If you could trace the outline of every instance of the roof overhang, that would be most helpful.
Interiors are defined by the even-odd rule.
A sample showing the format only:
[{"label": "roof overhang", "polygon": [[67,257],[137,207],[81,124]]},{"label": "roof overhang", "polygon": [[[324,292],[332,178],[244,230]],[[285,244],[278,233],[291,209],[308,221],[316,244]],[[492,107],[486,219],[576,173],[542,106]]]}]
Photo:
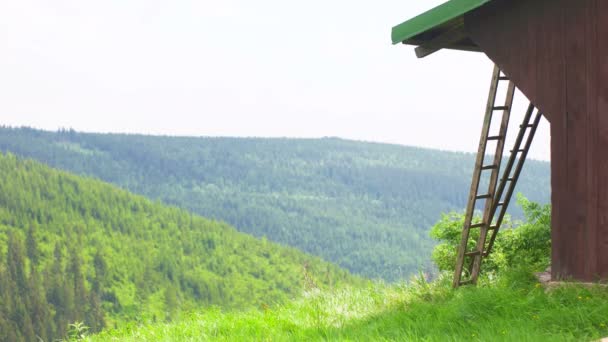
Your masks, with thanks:
[{"label": "roof overhang", "polygon": [[392,40],[393,44],[401,43],[413,45],[417,46],[416,50],[416,55],[420,58],[425,57],[443,48],[479,52],[480,48],[469,38],[464,26],[464,18],[465,14],[474,10],[493,0],[450,0],[397,26],[392,28]]}]

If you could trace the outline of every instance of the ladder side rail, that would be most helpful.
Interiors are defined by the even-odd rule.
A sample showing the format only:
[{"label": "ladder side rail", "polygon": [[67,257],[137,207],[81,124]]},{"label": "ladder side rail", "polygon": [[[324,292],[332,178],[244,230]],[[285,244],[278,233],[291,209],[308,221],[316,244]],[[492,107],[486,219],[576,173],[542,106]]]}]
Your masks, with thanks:
[{"label": "ladder side rail", "polygon": [[493,72],[486,110],[480,138],[477,157],[476,158],[472,181],[466,209],[465,218],[461,240],[457,254],[455,270],[453,282],[453,287],[458,287],[460,284],[468,242],[471,222],[473,217],[480,179],[487,142],[493,111],[494,103],[495,103],[500,75],[500,71],[499,66],[495,65]]},{"label": "ladder side rail", "polygon": [[[494,218],[501,199],[505,189],[507,183],[512,182],[511,174],[520,150],[523,139],[525,135],[526,128],[530,121],[531,116],[535,108],[531,102],[525,114],[517,136],[512,149],[511,154],[504,170],[502,179],[500,181],[496,195],[497,200],[494,204],[490,217]],[[506,210],[509,204],[503,201],[503,205],[501,207],[501,212]]]},{"label": "ladder side rail", "polygon": [[517,183],[528,153],[542,115],[539,111],[538,111],[534,120],[529,134],[526,142],[520,156],[510,183],[505,196],[505,205],[501,209],[500,214],[497,219],[497,224],[502,223],[507,207]]},{"label": "ladder side rail", "polygon": [[511,183],[508,189],[507,193],[505,197],[505,201],[506,205],[501,208],[500,214],[497,220],[497,229],[494,230],[485,253],[488,254],[490,253],[496,238],[498,232],[498,228],[502,222],[506,213],[506,208],[511,198],[515,188],[518,179],[520,175],[526,160],[530,148],[541,118],[542,118],[542,113],[538,110],[533,123],[525,145],[524,150],[521,155],[515,170],[513,177],[514,180]]},{"label": "ladder side rail", "polygon": [[515,90],[515,84],[509,80],[503,111],[501,124],[499,130],[499,135],[504,138],[497,140],[493,163],[494,168],[492,171],[488,186],[488,192],[492,197],[486,201],[484,209],[482,222],[487,224],[480,229],[480,235],[477,242],[475,250],[480,253],[474,256],[471,265],[471,269],[470,273],[472,282],[476,284],[479,274],[485,245],[488,232],[492,223],[492,210],[495,204],[501,198],[496,196],[496,191],[504,149],[506,143],[506,139]]}]

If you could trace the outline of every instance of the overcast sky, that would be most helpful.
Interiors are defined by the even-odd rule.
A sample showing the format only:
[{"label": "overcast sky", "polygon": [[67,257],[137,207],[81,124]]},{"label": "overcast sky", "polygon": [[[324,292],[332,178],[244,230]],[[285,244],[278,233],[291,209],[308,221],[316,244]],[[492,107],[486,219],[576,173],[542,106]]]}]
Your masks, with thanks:
[{"label": "overcast sky", "polygon": [[[438,0],[332,1],[312,0],[295,2],[274,0],[165,1],[145,0],[2,0],[0,4],[0,124],[18,126],[24,125],[53,130],[61,127],[94,132],[123,132],[198,136],[337,137],[464,151],[476,151],[492,66],[483,54],[443,51],[421,60],[415,58],[413,46],[391,45],[390,28],[442,2]],[[540,159],[549,159],[548,123],[544,120],[531,156]],[[520,120],[527,100],[520,96],[514,120]]]}]

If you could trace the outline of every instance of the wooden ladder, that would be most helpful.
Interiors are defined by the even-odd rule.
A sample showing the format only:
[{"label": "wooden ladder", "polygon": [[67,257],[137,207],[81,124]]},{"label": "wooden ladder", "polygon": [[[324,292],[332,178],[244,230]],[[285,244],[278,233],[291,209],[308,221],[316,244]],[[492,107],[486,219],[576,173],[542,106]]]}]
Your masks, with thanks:
[{"label": "wooden ladder", "polygon": [[[476,283],[480,272],[482,258],[488,256],[494,243],[496,236],[505,214],[540,120],[541,115],[539,111],[531,124],[530,122],[534,108],[531,103],[520,127],[513,150],[497,187],[501,166],[515,89],[515,85],[495,66],[492,77],[491,85],[480,140],[465,217],[462,237],[457,256],[453,286],[457,287],[463,285]],[[496,105],[499,85],[502,81],[508,82],[504,104]],[[481,222],[472,223],[476,206],[479,200],[485,201]],[[483,164],[487,154],[489,141],[496,141],[496,146],[493,155],[493,161],[489,164]],[[490,171],[487,192],[479,193],[480,183],[482,173]],[[472,229],[479,229],[479,234],[473,250],[469,250],[468,246]],[[495,115],[501,115],[500,127],[498,133],[491,133],[492,122]],[[528,129],[530,130],[523,148],[522,143]],[[463,270],[469,278],[463,280]],[[499,215],[495,221],[494,218],[499,208]],[[466,271],[464,268],[466,261],[468,265]],[[490,240],[486,239],[491,231]]]},{"label": "wooden ladder", "polygon": [[[488,243],[483,251],[482,256],[487,257],[491,251],[496,237],[503,220],[527,156],[540,121],[542,117],[542,113],[538,109],[532,120],[532,118],[535,108],[534,104],[530,103],[520,127],[516,140],[509,159],[505,168],[495,196],[497,200],[494,204],[490,216],[492,218],[496,217],[495,225],[497,229],[493,229]],[[476,258],[473,268],[476,278],[479,273],[481,258]],[[498,217],[496,214],[499,207]]]}]

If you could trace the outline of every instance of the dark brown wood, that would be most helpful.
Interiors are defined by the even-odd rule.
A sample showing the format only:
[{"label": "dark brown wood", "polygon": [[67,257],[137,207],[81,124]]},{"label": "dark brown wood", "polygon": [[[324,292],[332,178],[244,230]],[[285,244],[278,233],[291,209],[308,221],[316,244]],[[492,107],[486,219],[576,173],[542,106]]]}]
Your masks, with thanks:
[{"label": "dark brown wood", "polygon": [[594,82],[596,94],[595,100],[597,99],[596,106],[597,133],[595,149],[597,157],[598,178],[597,181],[599,185],[597,189],[598,195],[598,229],[596,235],[597,239],[595,247],[599,250],[598,261],[598,269],[603,270],[608,270],[608,176],[608,158],[606,158],[608,145],[608,81],[608,46],[605,41],[608,36],[608,3],[604,0],[595,0],[590,11],[594,13],[595,21],[595,35],[592,32],[593,40],[596,44],[594,51],[596,51],[596,56],[593,62],[597,63],[597,67],[592,71],[597,72]]},{"label": "dark brown wood", "polygon": [[518,87],[545,115],[551,124],[552,214],[552,277],[557,278],[571,278],[588,281],[601,279],[608,280],[608,41],[608,0],[496,0],[465,16],[465,28],[470,37],[509,77]]},{"label": "dark brown wood", "polygon": [[586,278],[590,268],[590,264],[595,257],[596,249],[587,249],[585,244],[588,218],[587,213],[588,204],[587,171],[587,130],[588,126],[586,64],[587,42],[585,32],[587,15],[584,1],[564,1],[564,8],[565,42],[566,82],[567,86],[565,116],[566,114],[567,154],[566,165],[567,175],[565,191],[568,195],[566,200],[569,213],[564,219],[564,223],[567,224],[568,234],[572,240],[570,243],[573,247],[569,253],[571,258],[568,264],[573,269],[572,274]]},{"label": "dark brown wood", "polygon": [[[586,83],[587,90],[586,99],[586,105],[588,109],[588,114],[587,125],[588,130],[586,142],[587,146],[587,153],[586,157],[587,161],[586,169],[587,173],[587,182],[586,186],[589,191],[587,194],[588,205],[586,209],[586,214],[589,226],[593,227],[598,225],[599,214],[598,207],[599,202],[598,183],[599,174],[593,170],[599,170],[599,161],[601,157],[598,150],[598,129],[599,125],[598,118],[598,103],[597,98],[598,94],[597,85],[598,80],[597,73],[588,73]],[[593,0],[586,6],[584,14],[586,18],[584,35],[588,41],[589,48],[586,54],[586,64],[589,66],[598,65],[597,36],[597,0]],[[600,269],[598,251],[600,251],[600,247],[598,243],[598,229],[586,229],[587,234],[584,238],[585,243],[584,247],[597,255],[590,258],[588,263],[584,265],[586,274],[592,274],[594,269]]]}]

